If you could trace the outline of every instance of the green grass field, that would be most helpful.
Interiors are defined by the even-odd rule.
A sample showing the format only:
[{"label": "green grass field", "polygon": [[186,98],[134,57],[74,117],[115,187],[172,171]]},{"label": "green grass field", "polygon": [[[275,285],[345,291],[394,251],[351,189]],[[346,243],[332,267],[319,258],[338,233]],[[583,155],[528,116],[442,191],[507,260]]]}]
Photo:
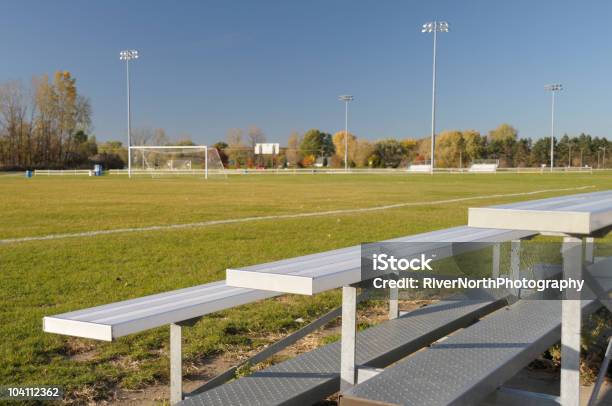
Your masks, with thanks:
[{"label": "green grass field", "polygon": [[[115,343],[103,343],[42,333],[42,317],[87,307],[222,279],[226,268],[270,261],[339,247],[465,224],[469,207],[607,189],[612,185],[610,173],[573,174],[393,175],[347,175],[241,176],[205,181],[196,178],[134,179],[107,176],[100,178],[0,178],[0,240],[131,227],[192,223],[203,221],[362,208],[413,202],[418,204],[370,212],[263,220],[180,229],[172,229],[0,244],[0,384],[59,384],[67,387],[73,399],[84,396],[95,399],[105,398],[112,387],[137,388],[168,381],[168,328],[162,328],[123,338]],[[337,291],[313,297],[294,297],[274,299],[212,315],[185,330],[184,353],[186,363],[197,363],[210,354],[246,349],[268,343],[268,333],[283,333],[299,327],[294,320],[300,317],[309,320],[340,303]],[[505,194],[589,186],[586,190],[555,191],[525,196],[493,196]],[[423,202],[480,196],[485,198],[442,204],[427,204]]]}]

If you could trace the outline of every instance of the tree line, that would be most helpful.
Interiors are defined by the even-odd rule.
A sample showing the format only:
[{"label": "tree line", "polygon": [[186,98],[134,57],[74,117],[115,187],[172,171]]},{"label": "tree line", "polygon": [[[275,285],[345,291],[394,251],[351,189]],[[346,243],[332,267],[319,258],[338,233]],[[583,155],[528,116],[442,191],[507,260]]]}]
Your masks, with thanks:
[{"label": "tree line", "polygon": [[91,108],[89,100],[77,92],[76,81],[68,71],[56,72],[52,79],[45,75],[33,78],[30,88],[25,88],[21,82],[11,82],[0,85],[0,169],[47,168],[58,168],[79,166],[97,153],[96,140],[86,135],[91,126]]},{"label": "tree line", "polygon": [[[92,109],[88,98],[78,93],[75,78],[67,71],[57,71],[51,79],[46,75],[34,78],[29,88],[18,82],[11,82],[0,85],[0,170],[91,168],[95,164],[102,164],[105,169],[117,169],[126,167],[127,150],[121,141],[98,142],[91,134]],[[276,167],[344,167],[345,145],[348,145],[348,160],[351,167],[395,168],[429,160],[430,150],[430,138],[390,138],[374,141],[340,131],[333,134],[317,129],[311,129],[302,134],[294,131],[289,136],[287,142],[276,156],[261,156],[254,153],[255,144],[267,141],[263,130],[254,125],[245,130],[235,128],[229,129],[224,140],[214,144],[224,165],[229,168]],[[475,130],[447,130],[436,135],[435,155],[437,167],[466,167],[476,160],[498,160],[501,167],[526,167],[550,164],[550,137],[535,139],[520,137],[517,130],[509,124],[503,124],[485,134]],[[610,141],[585,134],[573,136],[566,135],[554,140],[555,166],[589,166],[597,168],[610,167]],[[163,129],[139,128],[132,132],[132,145],[195,145],[188,135],[179,136],[177,140],[172,140]]]},{"label": "tree line", "polygon": [[[309,130],[303,134],[292,132],[288,139],[286,147],[282,148],[278,156],[256,156],[253,151],[255,143],[266,141],[263,133],[258,127],[250,127],[245,138],[241,129],[228,130],[227,141],[214,144],[220,152],[224,165],[235,168],[263,166],[288,167],[343,167],[347,144],[349,167],[403,168],[411,163],[428,162],[430,158],[431,142],[430,137],[401,139],[391,138],[374,141],[348,133],[348,141],[344,130],[332,134],[316,129]],[[435,156],[437,167],[466,167],[475,161],[496,160],[501,167],[530,167],[550,164],[550,136],[533,140],[529,138],[519,138],[517,129],[508,124],[502,124],[484,135],[475,130],[448,130],[436,135]],[[607,156],[610,151],[610,142],[605,138],[599,138],[582,133],[577,136],[565,135],[553,141],[556,166],[588,166],[599,168],[612,166]]]}]

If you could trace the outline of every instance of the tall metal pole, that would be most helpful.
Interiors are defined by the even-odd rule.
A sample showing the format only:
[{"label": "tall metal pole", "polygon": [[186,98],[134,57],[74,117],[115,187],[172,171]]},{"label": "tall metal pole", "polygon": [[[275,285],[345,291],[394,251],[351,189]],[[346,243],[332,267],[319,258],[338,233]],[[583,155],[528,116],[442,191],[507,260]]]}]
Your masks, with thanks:
[{"label": "tall metal pole", "polygon": [[571,164],[571,151],[572,145],[571,143],[567,143],[569,144],[568,163],[568,167],[572,168],[570,167],[572,166]]},{"label": "tall metal pole", "polygon": [[126,60],[126,75],[127,97],[127,118],[128,140],[128,177],[131,178],[131,113],[130,90],[130,84],[129,67],[129,63],[130,59],[128,57]]},{"label": "tall metal pole", "polygon": [[550,171],[553,172],[554,164],[554,119],[555,97],[555,92],[554,90],[550,93],[552,93],[552,99],[551,120],[551,135],[550,156]]},{"label": "tall metal pole", "polygon": [[435,151],[435,109],[436,105],[435,101],[436,91],[436,61],[437,39],[438,22],[434,20],[433,25],[433,58],[432,91],[432,106],[431,129],[431,151],[430,155],[431,173],[432,175],[434,173]]},{"label": "tall metal pole", "polygon": [[130,91],[130,85],[129,64],[130,60],[138,58],[138,51],[134,50],[124,50],[120,52],[120,60],[126,60],[126,72],[127,106],[127,126],[128,140],[127,144],[128,156],[128,175],[131,179],[131,114]]},{"label": "tall metal pole", "polygon": [[348,131],[348,105],[349,103],[347,99],[345,102],[345,152],[344,156],[345,166],[345,171],[348,172],[348,136],[349,138]]},{"label": "tall metal pole", "polygon": [[436,98],[436,67],[437,45],[437,32],[449,32],[449,24],[445,21],[439,21],[435,21],[429,22],[423,25],[422,32],[425,33],[433,33],[433,49],[432,84],[432,107],[431,128],[431,132],[430,173],[433,174],[435,167],[435,120]]},{"label": "tall metal pole", "polygon": [[555,92],[563,90],[563,84],[551,84],[545,86],[544,89],[548,91],[551,91],[552,95],[551,104],[551,131],[550,154],[550,170],[552,174],[554,165],[554,121],[555,99]]},{"label": "tall metal pole", "polygon": [[342,95],[337,98],[345,103],[345,134],[344,132],[345,141],[344,162],[345,172],[348,172],[348,140],[349,136],[348,129],[348,108],[349,102],[353,101],[354,97],[351,95]]}]

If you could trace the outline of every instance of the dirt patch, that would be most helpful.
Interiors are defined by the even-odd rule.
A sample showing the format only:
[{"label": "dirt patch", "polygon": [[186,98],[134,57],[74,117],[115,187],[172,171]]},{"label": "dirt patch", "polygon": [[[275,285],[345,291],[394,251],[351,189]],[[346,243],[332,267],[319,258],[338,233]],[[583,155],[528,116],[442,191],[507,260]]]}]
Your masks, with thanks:
[{"label": "dirt patch", "polygon": [[65,353],[71,361],[80,362],[84,362],[94,360],[98,354],[96,347],[96,343],[92,340],[85,340],[69,337],[64,346]]}]

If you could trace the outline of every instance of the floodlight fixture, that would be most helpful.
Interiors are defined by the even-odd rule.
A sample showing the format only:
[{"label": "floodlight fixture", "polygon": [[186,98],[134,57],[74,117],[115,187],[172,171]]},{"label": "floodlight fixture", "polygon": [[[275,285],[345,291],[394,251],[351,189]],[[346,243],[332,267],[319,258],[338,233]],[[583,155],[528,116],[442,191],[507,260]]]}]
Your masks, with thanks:
[{"label": "floodlight fixture", "polygon": [[563,90],[563,85],[561,84],[549,84],[544,87],[545,90],[554,92]]},{"label": "floodlight fixture", "polygon": [[120,60],[127,60],[138,59],[138,51],[136,50],[124,50],[120,52]]},{"label": "floodlight fixture", "polygon": [[444,21],[434,21],[423,24],[422,28],[422,32],[425,33],[430,33],[435,31],[440,32],[448,32],[449,30],[449,26],[448,22]]}]

